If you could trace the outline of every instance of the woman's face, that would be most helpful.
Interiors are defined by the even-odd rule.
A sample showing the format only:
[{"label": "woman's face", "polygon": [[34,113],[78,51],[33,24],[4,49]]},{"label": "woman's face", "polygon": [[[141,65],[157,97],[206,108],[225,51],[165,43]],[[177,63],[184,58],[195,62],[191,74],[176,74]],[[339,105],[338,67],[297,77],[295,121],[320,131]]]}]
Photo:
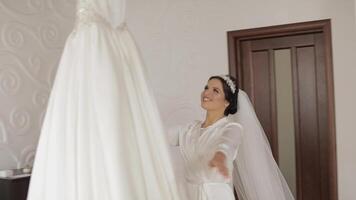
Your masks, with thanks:
[{"label": "woman's face", "polygon": [[225,109],[229,104],[228,101],[225,100],[225,96],[222,83],[219,79],[212,79],[210,80],[209,80],[202,93],[201,94],[201,107],[206,110],[209,111],[219,111],[223,113],[224,113]]}]

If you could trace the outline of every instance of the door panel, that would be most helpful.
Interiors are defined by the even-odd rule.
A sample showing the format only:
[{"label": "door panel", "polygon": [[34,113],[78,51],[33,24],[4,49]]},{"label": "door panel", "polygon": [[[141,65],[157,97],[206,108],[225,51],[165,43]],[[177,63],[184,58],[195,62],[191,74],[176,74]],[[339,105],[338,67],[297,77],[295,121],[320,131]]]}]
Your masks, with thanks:
[{"label": "door panel", "polygon": [[313,191],[320,191],[320,179],[319,138],[317,108],[316,61],[318,58],[315,53],[315,33],[302,35],[286,37],[262,39],[247,41],[250,45],[250,52],[246,52],[246,59],[251,58],[251,66],[244,66],[253,74],[242,74],[250,77],[250,93],[253,94],[253,103],[256,109],[256,113],[259,118],[269,140],[275,158],[278,163],[278,134],[276,129],[277,125],[277,117],[274,111],[277,109],[274,79],[274,51],[287,48],[295,48],[294,54],[289,57],[297,62],[292,63],[292,67],[296,73],[291,76],[296,80],[297,85],[293,85],[298,92],[293,101],[298,104],[298,110],[294,110],[294,114],[298,122],[299,131],[295,132],[296,136],[296,142],[301,148],[296,153],[298,154],[296,163],[299,163],[299,169],[297,166],[297,185],[298,191],[304,191],[300,194],[305,199],[316,200],[320,199],[319,194]]},{"label": "door panel", "polygon": [[[251,87],[253,91],[250,92],[254,94],[254,102],[256,113],[259,118],[268,138],[272,148],[272,151],[276,160],[278,160],[278,147],[277,138],[272,134],[276,133],[275,129],[275,125],[272,120],[275,116],[273,112],[274,108],[273,103],[273,98],[270,94],[273,88],[273,83],[270,76],[272,68],[271,67],[271,59],[272,61],[270,50],[259,50],[257,51],[252,51],[252,78],[253,82]],[[268,74],[268,76],[265,75]]]},{"label": "door panel", "polygon": [[303,199],[313,199],[317,200],[321,198],[313,191],[316,190],[320,191],[320,175],[319,171],[320,167],[319,152],[319,139],[317,108],[317,93],[315,67],[315,48],[312,46],[297,48],[296,54],[297,66],[295,66],[297,71],[298,93],[298,99],[296,99],[299,106],[297,113],[299,124],[299,131],[298,133],[300,136],[298,141],[302,147],[299,152],[300,155],[299,160],[301,168],[299,172],[303,178],[299,179],[299,187],[302,187],[303,194]]},{"label": "door panel", "polygon": [[295,146],[291,145],[295,154],[295,170],[285,170],[296,174],[296,182],[297,192],[297,199],[312,200],[337,199],[335,149],[335,138],[333,104],[333,95],[331,73],[331,53],[328,49],[331,45],[329,28],[330,24],[328,20],[301,24],[294,24],[294,28],[285,25],[256,29],[229,32],[229,51],[230,73],[238,78],[240,86],[250,97],[259,118],[269,140],[275,158],[278,163],[279,143],[278,135],[283,136],[283,133],[278,133],[278,117],[276,113],[283,114],[284,110],[278,110],[276,87],[275,52],[279,50],[288,50],[291,70],[289,70],[291,81],[292,102],[291,109],[284,109],[292,111],[293,131],[295,139]]}]

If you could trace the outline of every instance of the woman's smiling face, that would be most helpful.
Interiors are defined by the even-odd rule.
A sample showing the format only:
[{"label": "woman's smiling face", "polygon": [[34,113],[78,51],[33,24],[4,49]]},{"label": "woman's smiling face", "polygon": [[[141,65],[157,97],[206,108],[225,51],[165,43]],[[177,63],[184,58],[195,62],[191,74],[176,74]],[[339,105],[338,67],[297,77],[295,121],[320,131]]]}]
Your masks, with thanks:
[{"label": "woman's smiling face", "polygon": [[201,107],[206,110],[209,111],[220,111],[224,114],[225,108],[229,105],[228,101],[226,101],[222,83],[219,79],[214,79],[209,80],[202,93],[201,94]]}]

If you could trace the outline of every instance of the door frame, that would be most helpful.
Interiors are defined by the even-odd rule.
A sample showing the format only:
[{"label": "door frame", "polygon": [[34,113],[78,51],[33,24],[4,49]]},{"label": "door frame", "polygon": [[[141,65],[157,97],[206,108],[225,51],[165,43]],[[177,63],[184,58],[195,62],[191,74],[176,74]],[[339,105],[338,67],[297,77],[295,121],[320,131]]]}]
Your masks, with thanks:
[{"label": "door frame", "polygon": [[[332,55],[331,20],[327,19],[321,20],[273,26],[258,28],[240,30],[227,32],[228,44],[229,70],[230,75],[237,77],[239,86],[243,88],[242,72],[243,68],[242,63],[241,46],[241,42],[247,40],[288,36],[311,33],[320,32],[324,33],[324,41],[325,63],[328,104],[328,132],[327,141],[322,141],[327,143],[328,155],[329,166],[320,166],[329,169],[327,174],[328,178],[329,200],[338,200],[337,181],[337,170],[336,147],[336,136],[335,119],[334,96],[333,73]],[[252,102],[254,102],[253,96],[251,98]],[[298,171],[298,164],[297,169]]]}]

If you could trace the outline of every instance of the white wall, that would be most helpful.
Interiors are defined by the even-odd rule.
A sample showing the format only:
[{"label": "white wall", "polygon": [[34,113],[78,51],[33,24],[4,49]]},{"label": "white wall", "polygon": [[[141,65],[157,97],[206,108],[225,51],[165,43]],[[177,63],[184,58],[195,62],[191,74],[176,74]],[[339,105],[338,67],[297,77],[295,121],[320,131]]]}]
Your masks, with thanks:
[{"label": "white wall", "polygon": [[4,169],[19,168],[32,163],[49,92],[51,87],[53,78],[56,72],[58,60],[62,50],[64,42],[72,24],[73,16],[74,1],[40,0],[0,0],[0,169]]},{"label": "white wall", "polygon": [[336,10],[340,11],[334,14],[333,33],[333,47],[334,69],[334,74],[336,110],[336,117],[338,169],[339,192],[340,199],[350,200],[352,199],[356,199],[356,192],[354,186],[354,182],[356,178],[356,159],[355,155],[356,151],[356,141],[355,118],[356,108],[355,104],[356,100],[356,78],[356,66],[355,62],[356,50],[356,34],[355,25],[353,28],[349,28],[352,24],[356,24],[352,19],[352,16],[355,21],[354,15],[351,15],[350,11],[352,7],[352,2],[348,2],[350,3],[345,5],[340,4],[336,4],[329,10]]},{"label": "white wall", "polygon": [[356,108],[356,68],[354,59],[356,55],[356,17],[355,10],[356,6],[354,0],[272,0],[268,1],[256,0],[245,1],[239,0],[181,0],[177,1],[169,0],[130,0],[128,4],[128,24],[134,34],[143,54],[155,92],[165,124],[170,126],[187,122],[193,119],[201,118],[203,114],[199,107],[199,94],[207,78],[213,74],[228,73],[226,31],[322,19],[332,18],[332,32],[334,71],[335,97],[337,136],[338,181],[340,200],[351,200],[356,199],[356,192],[353,184],[356,179],[356,132],[354,128]]}]

